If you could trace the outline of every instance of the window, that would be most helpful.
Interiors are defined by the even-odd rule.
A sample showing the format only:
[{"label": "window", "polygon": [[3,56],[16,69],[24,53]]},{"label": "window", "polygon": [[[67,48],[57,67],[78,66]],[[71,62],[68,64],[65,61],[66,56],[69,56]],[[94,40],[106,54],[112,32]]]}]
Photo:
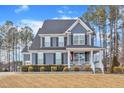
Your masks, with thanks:
[{"label": "window", "polygon": [[85,54],[83,53],[74,53],[73,59],[74,57],[74,63],[79,64],[83,64],[85,61]]},{"label": "window", "polygon": [[59,41],[58,46],[60,47],[64,47],[64,36],[59,36]]},{"label": "window", "polygon": [[73,34],[73,45],[85,45],[85,35],[83,34]]},{"label": "window", "polygon": [[49,36],[45,36],[45,45],[44,43],[45,47],[50,47],[50,37]]},{"label": "window", "polygon": [[61,52],[56,52],[56,64],[58,64],[58,65],[62,63],[61,60],[62,60],[61,57]]},{"label": "window", "polygon": [[38,64],[43,64],[43,52],[39,52],[38,55]]},{"label": "window", "polygon": [[30,61],[30,54],[24,54],[24,61]]}]

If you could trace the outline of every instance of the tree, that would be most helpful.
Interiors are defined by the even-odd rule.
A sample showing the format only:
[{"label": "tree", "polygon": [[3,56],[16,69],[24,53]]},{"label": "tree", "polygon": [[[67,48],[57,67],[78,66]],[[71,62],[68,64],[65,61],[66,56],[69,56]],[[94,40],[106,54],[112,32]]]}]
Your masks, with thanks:
[{"label": "tree", "polygon": [[122,5],[120,8],[121,12],[122,24],[122,47],[121,51],[120,60],[119,61],[121,66],[124,66],[124,7]]},{"label": "tree", "polygon": [[28,48],[28,42],[32,41],[33,37],[33,31],[30,27],[26,26],[22,28],[21,27],[20,33],[20,37],[21,45],[27,48]]}]

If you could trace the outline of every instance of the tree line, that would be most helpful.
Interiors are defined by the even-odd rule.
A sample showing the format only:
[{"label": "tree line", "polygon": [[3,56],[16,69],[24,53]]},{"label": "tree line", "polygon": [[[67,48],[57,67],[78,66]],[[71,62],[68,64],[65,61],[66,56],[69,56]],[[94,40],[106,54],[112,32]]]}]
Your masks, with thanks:
[{"label": "tree line", "polygon": [[[2,25],[0,26],[0,55],[1,55],[1,53],[4,49],[6,51],[7,61],[10,65],[10,56],[12,56],[11,61],[12,62],[14,63],[14,71],[16,70],[16,66],[15,62],[22,61],[20,57],[21,57],[21,52],[22,46],[23,48],[28,46],[28,42],[31,41],[32,41],[33,37],[33,30],[28,26],[21,27],[17,26],[11,21],[7,21]],[[1,58],[2,56],[0,56],[0,62],[1,60]]]},{"label": "tree line", "polygon": [[123,13],[119,11],[122,10],[123,6],[111,5],[101,5],[95,6],[95,5],[93,6],[88,6],[88,8],[86,12],[82,15],[82,18],[84,18],[84,20],[88,21],[93,28],[94,26],[94,32],[95,30],[97,34],[98,32],[99,38],[98,42],[99,41],[100,42],[99,45],[100,47],[104,48],[103,55],[103,62],[105,69],[106,70],[107,70],[107,66],[110,67],[112,73],[112,71],[114,66],[124,65],[124,51],[120,51],[120,50],[124,50],[123,48],[124,46],[124,34],[123,30],[124,26],[124,18],[122,14]]}]

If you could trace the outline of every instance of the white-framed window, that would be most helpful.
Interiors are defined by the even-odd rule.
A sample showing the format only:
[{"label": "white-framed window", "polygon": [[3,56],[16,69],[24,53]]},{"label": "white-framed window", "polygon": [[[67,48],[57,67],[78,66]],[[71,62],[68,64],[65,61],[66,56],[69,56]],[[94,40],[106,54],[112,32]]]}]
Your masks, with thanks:
[{"label": "white-framed window", "polygon": [[45,47],[50,47],[50,36],[45,36],[45,42],[44,43]]},{"label": "white-framed window", "polygon": [[43,52],[39,52],[38,55],[38,64],[43,64]]},{"label": "white-framed window", "polygon": [[73,45],[85,45],[85,34],[73,34]]},{"label": "white-framed window", "polygon": [[64,36],[59,36],[58,39],[58,46],[60,47],[64,47]]},{"label": "white-framed window", "polygon": [[85,63],[85,53],[74,53],[73,58],[75,59],[73,59],[76,64],[81,64]]},{"label": "white-framed window", "polygon": [[30,54],[24,54],[24,61],[30,61]]},{"label": "white-framed window", "polygon": [[62,64],[61,59],[62,61],[61,52],[56,52],[56,64],[58,65]]}]

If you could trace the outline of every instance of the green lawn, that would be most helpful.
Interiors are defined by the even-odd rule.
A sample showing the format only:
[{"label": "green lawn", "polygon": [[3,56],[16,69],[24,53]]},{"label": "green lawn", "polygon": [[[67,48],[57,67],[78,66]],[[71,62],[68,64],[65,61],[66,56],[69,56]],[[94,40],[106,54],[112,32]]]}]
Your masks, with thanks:
[{"label": "green lawn", "polygon": [[65,88],[87,88],[87,87],[93,88],[104,87],[102,88],[114,87],[112,88],[119,87],[117,88],[123,87],[124,89],[124,76],[122,75],[116,75],[104,74],[106,75],[100,74],[95,74],[97,75],[91,74],[79,74],[73,73],[75,74],[17,74],[5,76],[0,76],[0,87],[5,88],[26,88],[24,87],[29,88],[27,87],[32,88],[32,87],[37,88],[62,88],[60,87]]}]

